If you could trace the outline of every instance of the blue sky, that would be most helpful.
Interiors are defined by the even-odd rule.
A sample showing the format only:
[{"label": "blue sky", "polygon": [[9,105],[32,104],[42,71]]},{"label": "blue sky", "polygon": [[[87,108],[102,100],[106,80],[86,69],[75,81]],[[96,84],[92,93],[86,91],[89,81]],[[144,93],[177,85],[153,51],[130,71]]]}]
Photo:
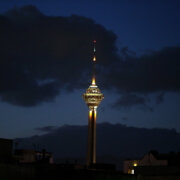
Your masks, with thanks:
[{"label": "blue sky", "polygon": [[[0,0],[0,13],[2,14],[10,9],[14,7],[20,7],[31,4],[36,6],[42,13],[48,16],[59,16],[68,17],[74,14],[93,19],[98,24],[100,24],[117,35],[116,47],[118,48],[118,55],[123,47],[128,47],[128,52],[135,54],[137,54],[136,57],[151,53],[155,51],[159,51],[166,47],[175,47],[180,45],[180,20],[179,22],[180,14],[180,2],[175,0],[156,1],[126,0],[118,1],[114,0],[84,1],[78,0],[74,1],[70,0],[64,1],[52,1],[48,0],[44,1],[39,0],[29,1],[4,1]],[[39,133],[33,129],[40,127],[52,125],[53,126],[60,126],[66,124],[88,124],[88,110],[81,96],[85,91],[84,87],[70,92],[63,90],[62,93],[55,97],[52,102],[45,102],[39,105],[31,107],[24,107],[10,104],[12,103],[0,101],[0,137],[12,138],[17,137],[21,137],[33,135]],[[123,107],[113,108],[112,105],[119,96],[119,92],[103,88],[103,84],[99,84],[100,89],[104,93],[105,97],[98,110],[98,118],[97,122],[101,122],[122,123],[131,126],[151,128],[155,127],[166,128],[174,128],[178,131],[180,131],[180,107],[180,96],[178,91],[164,91],[164,97],[162,102],[158,104],[153,97],[159,93],[158,91],[148,94],[149,101],[148,105],[154,110],[150,112],[146,107],[137,105],[126,108]]]}]

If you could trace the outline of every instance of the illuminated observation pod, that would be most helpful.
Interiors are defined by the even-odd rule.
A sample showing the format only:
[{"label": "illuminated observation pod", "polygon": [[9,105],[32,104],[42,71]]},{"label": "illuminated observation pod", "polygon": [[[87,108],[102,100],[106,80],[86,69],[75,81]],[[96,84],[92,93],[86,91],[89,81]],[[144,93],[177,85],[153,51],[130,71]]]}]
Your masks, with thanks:
[{"label": "illuminated observation pod", "polygon": [[84,100],[90,109],[94,109],[94,108],[96,109],[104,98],[104,96],[100,91],[100,89],[96,86],[91,85],[86,91],[83,95],[84,96],[82,96]]}]

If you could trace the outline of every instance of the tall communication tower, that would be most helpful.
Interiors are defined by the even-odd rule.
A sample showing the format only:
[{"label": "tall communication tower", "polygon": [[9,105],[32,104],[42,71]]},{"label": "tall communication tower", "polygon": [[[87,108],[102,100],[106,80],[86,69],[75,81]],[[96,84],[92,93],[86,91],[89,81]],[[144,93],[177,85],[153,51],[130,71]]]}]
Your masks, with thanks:
[{"label": "tall communication tower", "polygon": [[93,41],[94,46],[94,50],[93,61],[93,70],[92,83],[83,95],[83,98],[89,108],[89,113],[88,132],[88,142],[87,161],[87,166],[89,167],[91,165],[96,163],[96,123],[97,109],[102,100],[103,100],[104,96],[100,91],[100,90],[96,84],[95,79],[95,73],[96,55],[96,40]]}]

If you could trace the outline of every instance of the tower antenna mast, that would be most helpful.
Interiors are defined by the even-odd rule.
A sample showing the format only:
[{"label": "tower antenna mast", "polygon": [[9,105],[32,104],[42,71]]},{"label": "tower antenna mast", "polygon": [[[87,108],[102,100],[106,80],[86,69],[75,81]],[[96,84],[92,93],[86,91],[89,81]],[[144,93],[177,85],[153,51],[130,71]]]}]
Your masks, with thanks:
[{"label": "tower antenna mast", "polygon": [[94,48],[93,53],[94,51],[93,58],[93,72],[92,85],[96,85],[95,79],[95,75],[96,67],[95,68],[96,64],[96,40],[93,41]]}]

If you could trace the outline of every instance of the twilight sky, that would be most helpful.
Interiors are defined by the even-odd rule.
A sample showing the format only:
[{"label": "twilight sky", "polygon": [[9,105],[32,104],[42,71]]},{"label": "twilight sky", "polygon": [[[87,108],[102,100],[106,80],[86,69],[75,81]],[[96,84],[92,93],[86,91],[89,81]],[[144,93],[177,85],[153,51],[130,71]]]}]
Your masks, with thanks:
[{"label": "twilight sky", "polygon": [[158,127],[163,128],[174,128],[180,132],[180,32],[180,0],[159,0],[153,1],[137,0],[63,0],[0,0],[0,137],[11,138],[28,136],[41,133],[37,128],[56,126],[67,124],[88,124],[88,109],[81,96],[88,87],[91,80],[92,39],[97,39],[97,65],[98,72],[96,77],[98,85],[105,97],[98,110],[98,117],[97,122],[121,123],[131,126],[150,128]]}]

